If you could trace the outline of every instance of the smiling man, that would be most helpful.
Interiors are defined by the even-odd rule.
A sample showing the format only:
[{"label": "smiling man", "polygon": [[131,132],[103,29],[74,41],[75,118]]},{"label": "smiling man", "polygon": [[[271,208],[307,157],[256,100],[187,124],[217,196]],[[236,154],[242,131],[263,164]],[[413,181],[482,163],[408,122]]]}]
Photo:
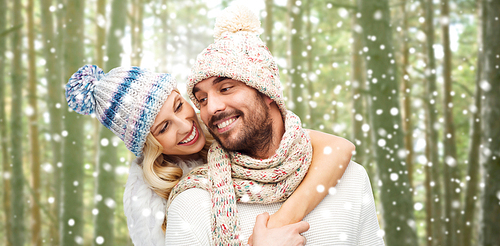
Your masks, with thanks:
[{"label": "smiling man", "polygon": [[[251,235],[256,216],[265,212],[275,213],[303,179],[312,155],[311,142],[306,130],[302,129],[300,119],[285,107],[278,69],[273,57],[258,35],[259,25],[254,24],[259,20],[240,10],[235,12],[227,11],[217,18],[214,36],[216,41],[199,54],[193,67],[187,87],[188,95],[200,111],[201,118],[216,140],[209,151],[208,178],[208,190],[190,189],[176,195],[168,210],[166,237],[167,245],[186,245],[211,243],[215,245],[239,245]],[[310,245],[383,245],[383,234],[379,228],[370,182],[365,170],[358,164],[351,161],[337,187],[318,187],[317,192],[329,193],[304,219],[310,225],[310,229],[302,234]],[[278,231],[266,228],[267,215],[260,215],[257,220],[254,231],[256,245],[290,245],[280,240],[296,234],[303,232],[291,227],[283,227]],[[258,185],[250,181],[242,185],[232,180],[256,178],[262,182]],[[294,245],[302,245],[304,241],[293,241]],[[246,202],[269,203],[265,204],[250,204]],[[328,150],[319,149],[320,154]]]},{"label": "smiling man", "polygon": [[284,128],[283,124],[277,124],[273,128],[273,122],[276,121],[284,122],[277,105],[268,97],[243,83],[236,80],[225,77],[212,77],[197,84],[193,89],[193,94],[203,110],[200,111],[202,119],[206,124],[213,137],[227,150],[232,151],[237,151],[255,158],[267,158],[273,154],[279,144],[280,138],[272,136],[282,136],[284,132]]}]

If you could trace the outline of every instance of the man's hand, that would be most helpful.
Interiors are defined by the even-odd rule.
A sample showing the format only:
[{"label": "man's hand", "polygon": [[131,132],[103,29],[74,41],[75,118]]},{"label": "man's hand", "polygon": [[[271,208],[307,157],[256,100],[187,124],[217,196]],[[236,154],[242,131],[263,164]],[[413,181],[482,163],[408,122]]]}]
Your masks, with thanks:
[{"label": "man's hand", "polygon": [[305,237],[299,234],[309,230],[309,225],[307,222],[303,221],[277,228],[268,228],[268,221],[270,217],[268,213],[266,212],[257,216],[255,225],[253,230],[253,234],[249,237],[248,244],[251,246],[259,246],[263,245],[274,246],[290,245],[295,246],[300,246],[305,245],[306,241]]}]

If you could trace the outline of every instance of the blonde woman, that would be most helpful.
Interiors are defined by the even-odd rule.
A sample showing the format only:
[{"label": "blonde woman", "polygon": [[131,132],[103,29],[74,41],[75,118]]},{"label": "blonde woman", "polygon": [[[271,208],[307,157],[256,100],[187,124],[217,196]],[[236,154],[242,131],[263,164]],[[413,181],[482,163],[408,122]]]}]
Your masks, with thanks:
[{"label": "blonde woman", "polygon": [[[207,160],[207,152],[214,139],[205,130],[194,110],[176,89],[175,79],[169,74],[156,73],[137,67],[119,67],[105,73],[95,65],[86,65],[79,69],[70,79],[66,87],[66,96],[69,107],[80,114],[95,114],[99,121],[121,139],[129,150],[139,157],[132,163],[124,195],[124,208],[131,238],[135,245],[165,245],[164,229],[166,203],[171,191],[181,179],[189,173],[191,169],[206,166]],[[327,188],[335,185],[342,176],[349,162],[354,148],[353,144],[342,138],[314,131],[309,131],[313,150],[311,171],[277,213],[272,214],[267,227],[278,227],[294,223],[303,228],[305,222],[297,223],[324,198],[327,192],[315,192],[319,183]],[[325,155],[323,149],[328,146],[334,151]]]}]

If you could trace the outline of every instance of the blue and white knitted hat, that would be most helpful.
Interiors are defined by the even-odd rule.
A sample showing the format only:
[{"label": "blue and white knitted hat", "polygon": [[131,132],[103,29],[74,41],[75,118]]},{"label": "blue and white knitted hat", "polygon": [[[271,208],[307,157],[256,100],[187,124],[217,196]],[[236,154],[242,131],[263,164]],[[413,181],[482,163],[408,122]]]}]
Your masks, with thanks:
[{"label": "blue and white knitted hat", "polygon": [[144,144],[156,117],[170,93],[176,88],[176,80],[169,74],[157,73],[138,67],[122,67],[114,68],[106,74],[96,65],[85,65],[72,75],[66,86],[66,97],[69,107],[80,114],[87,115],[94,113],[100,122],[120,138],[125,144],[127,148],[137,156],[141,156]]}]

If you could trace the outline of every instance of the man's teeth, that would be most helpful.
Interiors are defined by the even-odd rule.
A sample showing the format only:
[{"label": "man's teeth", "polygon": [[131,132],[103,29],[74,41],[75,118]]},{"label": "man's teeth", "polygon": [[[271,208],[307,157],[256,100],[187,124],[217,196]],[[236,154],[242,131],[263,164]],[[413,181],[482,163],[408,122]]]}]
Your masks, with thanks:
[{"label": "man's teeth", "polygon": [[217,125],[218,128],[221,129],[227,126],[236,120],[236,118],[233,118],[229,119]]},{"label": "man's teeth", "polygon": [[187,143],[193,140],[196,134],[196,130],[194,127],[193,129],[190,136],[184,141],[181,142],[181,144]]}]

